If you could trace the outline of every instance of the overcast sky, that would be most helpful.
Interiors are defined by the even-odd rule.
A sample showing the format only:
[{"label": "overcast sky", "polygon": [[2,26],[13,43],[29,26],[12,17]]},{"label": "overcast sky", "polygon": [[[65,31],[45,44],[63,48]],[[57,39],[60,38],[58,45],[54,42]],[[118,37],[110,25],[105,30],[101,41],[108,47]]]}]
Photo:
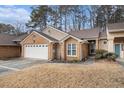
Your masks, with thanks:
[{"label": "overcast sky", "polygon": [[[33,6],[27,5],[5,5],[7,6],[3,5],[0,5],[0,23],[2,23],[11,24],[15,26],[19,23],[20,24],[26,25],[24,24],[28,22],[29,19],[30,21],[30,15],[32,10],[31,7]],[[88,14],[87,15],[88,17]]]},{"label": "overcast sky", "polygon": [[18,22],[21,23],[25,23],[29,20],[30,20],[31,6],[28,5],[24,6],[26,5],[12,6],[13,5],[9,6],[11,5],[5,6],[0,5],[0,23],[7,23],[14,24]]}]

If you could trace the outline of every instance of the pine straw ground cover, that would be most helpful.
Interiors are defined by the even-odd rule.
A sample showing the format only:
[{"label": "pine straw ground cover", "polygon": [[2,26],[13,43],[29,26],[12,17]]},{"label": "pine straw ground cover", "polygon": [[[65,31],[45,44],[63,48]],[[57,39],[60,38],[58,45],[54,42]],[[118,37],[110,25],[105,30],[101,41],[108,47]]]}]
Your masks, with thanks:
[{"label": "pine straw ground cover", "polygon": [[31,67],[32,68],[25,69],[21,71],[9,74],[10,75],[2,76],[0,78],[0,87],[22,87],[20,88],[27,87],[31,87],[35,88],[36,87],[40,88],[45,87],[45,88],[54,87],[58,88],[63,87],[68,87],[66,88],[72,87],[76,88],[85,87],[124,87],[124,67],[123,67],[116,63],[108,62],[96,62],[96,63],[88,65],[78,64],[73,64],[55,63],[48,63],[35,66]]}]

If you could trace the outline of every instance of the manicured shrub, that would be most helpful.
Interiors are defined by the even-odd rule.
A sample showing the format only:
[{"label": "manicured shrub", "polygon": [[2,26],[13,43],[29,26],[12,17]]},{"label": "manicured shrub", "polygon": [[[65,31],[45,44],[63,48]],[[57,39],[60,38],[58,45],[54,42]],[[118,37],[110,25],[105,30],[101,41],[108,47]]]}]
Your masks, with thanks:
[{"label": "manicured shrub", "polygon": [[115,61],[115,60],[118,56],[114,53],[109,52],[107,56],[107,59],[110,60]]},{"label": "manicured shrub", "polygon": [[108,54],[108,52],[105,52],[102,54],[103,58],[107,58]]},{"label": "manicured shrub", "polygon": [[96,50],[96,53],[95,58],[97,59],[101,59],[106,58],[108,52],[105,50]]},{"label": "manicured shrub", "polygon": [[107,59],[112,61],[116,61],[115,60],[118,56],[114,53],[108,52],[105,50],[96,50],[95,60],[96,59]]},{"label": "manicured shrub", "polygon": [[102,54],[108,51],[101,49],[98,50],[96,50],[96,54]]},{"label": "manicured shrub", "polygon": [[101,59],[102,58],[102,54],[96,54],[95,57],[95,59]]}]

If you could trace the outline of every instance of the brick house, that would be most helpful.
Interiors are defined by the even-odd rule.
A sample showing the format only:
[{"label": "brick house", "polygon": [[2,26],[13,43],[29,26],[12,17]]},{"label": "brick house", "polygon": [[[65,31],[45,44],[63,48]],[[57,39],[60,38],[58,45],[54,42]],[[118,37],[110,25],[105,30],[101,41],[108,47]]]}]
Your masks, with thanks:
[{"label": "brick house", "polygon": [[0,58],[7,57],[17,57],[32,58],[36,58],[50,60],[56,59],[61,60],[82,60],[86,58],[90,55],[94,55],[96,49],[102,49],[106,50],[110,52],[114,52],[120,56],[118,57],[124,58],[124,23],[118,23],[114,24],[111,24],[107,25],[107,29],[105,31],[101,31],[101,29],[99,28],[90,29],[78,31],[72,31],[67,33],[59,30],[52,27],[48,27],[41,32],[35,31],[34,31],[29,34],[24,34],[19,36],[7,35],[0,34]]}]

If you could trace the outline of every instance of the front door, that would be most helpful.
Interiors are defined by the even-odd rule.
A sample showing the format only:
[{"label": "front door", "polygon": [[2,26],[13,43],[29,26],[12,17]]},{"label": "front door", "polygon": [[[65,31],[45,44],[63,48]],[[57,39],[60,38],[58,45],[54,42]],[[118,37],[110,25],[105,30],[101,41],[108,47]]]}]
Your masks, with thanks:
[{"label": "front door", "polygon": [[115,54],[119,55],[117,56],[120,57],[120,44],[115,44]]},{"label": "front door", "polygon": [[95,43],[90,43],[90,52],[91,56],[93,54],[95,54]]}]

